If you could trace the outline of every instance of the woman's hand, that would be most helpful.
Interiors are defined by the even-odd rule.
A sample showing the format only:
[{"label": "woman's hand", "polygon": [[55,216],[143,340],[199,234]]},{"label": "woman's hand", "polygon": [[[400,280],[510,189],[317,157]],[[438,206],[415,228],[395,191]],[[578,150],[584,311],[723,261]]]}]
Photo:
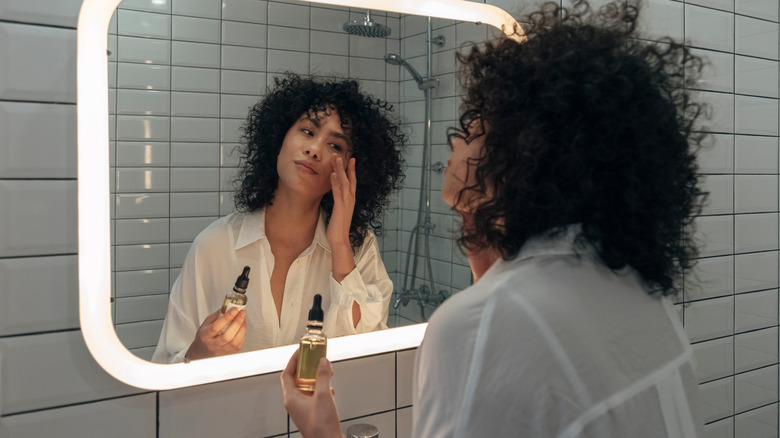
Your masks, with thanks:
[{"label": "woman's hand", "polygon": [[190,346],[185,356],[188,360],[194,360],[238,353],[243,346],[247,329],[246,320],[246,311],[233,308],[220,317],[220,309],[207,316],[197,331],[195,339]]},{"label": "woman's hand", "polygon": [[345,171],[344,159],[333,154],[333,172],[331,176],[332,193],[334,200],[333,210],[327,230],[327,239],[332,251],[332,270],[335,281],[341,282],[355,267],[349,236],[350,227],[355,204],[356,183],[355,158],[350,158]]},{"label": "woman's hand", "polygon": [[340,430],[340,421],[334,397],[334,392],[330,385],[333,372],[330,362],[325,358],[321,359],[317,369],[314,393],[304,393],[295,386],[299,351],[296,350],[281,375],[281,381],[285,408],[304,438],[344,438]]}]

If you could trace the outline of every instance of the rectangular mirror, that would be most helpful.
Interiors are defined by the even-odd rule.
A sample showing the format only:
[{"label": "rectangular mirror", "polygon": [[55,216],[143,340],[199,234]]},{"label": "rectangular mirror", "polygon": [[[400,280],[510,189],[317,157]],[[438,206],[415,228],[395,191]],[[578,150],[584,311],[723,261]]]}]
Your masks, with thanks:
[{"label": "rectangular mirror", "polygon": [[[454,52],[464,41],[481,41],[496,34],[494,29],[457,18],[512,27],[513,19],[495,6],[450,0],[446,19],[430,19],[424,16],[409,13],[431,14],[429,1],[400,6],[393,12],[382,2],[348,1],[345,6],[304,2],[244,0],[160,0],[86,1],[79,19],[79,257],[82,331],[92,354],[107,371],[127,384],[152,389],[166,389],[282,370],[295,345],[182,364],[158,365],[149,363],[164,318],[169,289],[194,237],[209,223],[233,210],[231,179],[238,161],[232,153],[249,106],[254,104],[277,73],[288,70],[325,77],[349,77],[358,80],[365,91],[393,104],[410,138],[405,185],[386,214],[380,248],[394,287],[388,323],[392,329],[330,340],[329,357],[334,360],[418,346],[425,328],[423,323],[442,298],[471,284],[470,269],[450,238],[454,217],[440,200],[441,168],[448,155],[444,130],[455,123],[458,104]],[[390,28],[391,34],[380,39],[346,34],[342,26],[350,21],[364,21],[369,9],[372,20]],[[429,112],[425,110],[425,97],[412,73],[415,69],[425,79],[436,79]],[[432,140],[426,143],[424,126],[430,123]],[[389,54],[397,55],[395,64],[384,61]]]}]

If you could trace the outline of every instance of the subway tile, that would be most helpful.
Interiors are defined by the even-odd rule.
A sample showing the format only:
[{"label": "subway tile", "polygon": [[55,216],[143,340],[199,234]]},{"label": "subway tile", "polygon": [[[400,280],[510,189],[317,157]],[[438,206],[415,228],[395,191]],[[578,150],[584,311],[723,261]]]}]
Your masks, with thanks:
[{"label": "subway tile", "polygon": [[243,124],[244,122],[243,120],[233,119],[222,119],[219,121],[220,125],[220,130],[219,128],[220,137],[219,141],[224,143],[228,143],[239,142]]},{"label": "subway tile", "polygon": [[778,21],[778,6],[776,0],[735,0],[735,13],[742,15],[747,15],[752,16],[766,20],[774,21]]},{"label": "subway tile", "polygon": [[172,243],[170,249],[170,264],[171,268],[178,268],[182,267],[191,246],[191,242],[180,242],[178,243]]},{"label": "subway tile", "polygon": [[413,407],[408,407],[410,408],[398,409],[396,412],[396,438],[412,438],[412,413]]},{"label": "subway tile", "polygon": [[161,243],[167,243],[169,240],[169,220],[164,218],[156,219],[132,219],[116,220],[115,225],[115,239],[112,240],[112,244],[117,245]]},{"label": "subway tile", "polygon": [[75,181],[56,181],[0,180],[0,225],[0,257],[12,257],[38,255],[75,253],[77,249],[76,231],[77,227],[77,186]]},{"label": "subway tile", "polygon": [[294,52],[279,50],[268,50],[268,72],[285,72],[289,71],[296,72],[300,74],[309,74],[309,57],[308,53],[300,52]]},{"label": "subway tile", "polygon": [[773,437],[778,436],[778,404],[771,405],[762,407],[758,409],[735,416],[734,437]]},{"label": "subway tile", "polygon": [[385,81],[385,62],[381,59],[358,58],[350,58],[350,77],[359,79],[364,81],[368,80],[381,81]]},{"label": "subway tile", "polygon": [[778,59],[778,23],[736,15],[734,19],[735,21],[735,52],[742,55],[756,56],[776,60]]},{"label": "subway tile", "polygon": [[699,385],[701,406],[700,412],[705,423],[718,420],[734,415],[734,377],[730,377]]},{"label": "subway tile", "polygon": [[337,33],[347,36],[347,35],[342,26],[349,21],[349,11],[342,9],[338,9],[327,6],[321,7],[317,5],[312,5],[310,9],[310,29],[315,30]]},{"label": "subway tile", "polygon": [[262,94],[266,87],[266,72],[241,71],[233,70],[221,70],[221,87],[222,93],[230,93],[256,95]]},{"label": "subway tile", "polygon": [[697,342],[733,334],[734,318],[734,305],[732,297],[724,297],[691,303],[685,310],[685,330],[691,342]]},{"label": "subway tile", "polygon": [[180,117],[213,117],[215,118],[220,116],[220,95],[215,93],[172,92],[171,95],[171,101],[170,112],[171,116]]},{"label": "subway tile", "polygon": [[690,40],[693,46],[708,49],[730,52],[734,51],[734,16],[726,12],[685,4],[685,33],[686,40]]},{"label": "subway tile", "polygon": [[215,216],[219,215],[219,192],[207,192],[205,193],[171,193],[171,217],[204,216]]},{"label": "subway tile", "polygon": [[[269,436],[287,433],[287,415],[282,403],[281,387],[279,383],[279,372],[262,375],[211,384],[160,392],[159,399],[160,438],[177,438],[183,436]],[[213,414],[214,406],[231,406],[231,417],[229,421],[216,421]]]},{"label": "subway tile", "polygon": [[127,9],[147,11],[149,12],[166,13],[170,14],[172,0],[123,0],[118,4],[118,9]]},{"label": "subway tile", "polygon": [[171,64],[178,66],[199,67],[216,69],[220,67],[220,45],[216,44],[177,41],[176,41],[171,41]]},{"label": "subway tile", "polygon": [[647,38],[656,40],[665,37],[671,37],[678,41],[683,39],[683,3],[667,0],[650,0],[645,2],[640,19],[640,29]]},{"label": "subway tile", "polygon": [[778,290],[772,290],[742,294],[735,296],[735,333],[765,328],[778,325]]},{"label": "subway tile", "polygon": [[709,193],[707,200],[702,209],[702,214],[706,215],[713,214],[729,214],[734,212],[734,181],[735,177],[730,175],[707,175],[700,179],[702,188]]},{"label": "subway tile", "polygon": [[171,63],[171,41],[154,39],[123,36],[118,36],[117,60],[120,62],[125,62],[149,64],[158,64],[167,65]]},{"label": "subway tile", "polygon": [[221,192],[219,198],[219,215],[224,216],[231,213],[235,211],[234,196],[234,192]]},{"label": "subway tile", "polygon": [[[337,362],[333,362],[334,375],[332,381],[332,385],[336,390],[335,398],[342,418],[352,418],[392,409],[395,407],[395,353],[387,353],[379,355]],[[370,397],[365,396],[370,393]]]},{"label": "subway tile", "polygon": [[120,62],[117,68],[117,88],[126,88],[152,90],[169,90],[171,87],[171,67],[166,65],[138,64]]},{"label": "subway tile", "polygon": [[116,271],[131,271],[168,268],[169,244],[143,244],[141,245],[120,245],[115,247],[116,253]]},{"label": "subway tile", "polygon": [[734,55],[731,53],[725,53],[700,49],[695,51],[696,54],[707,59],[708,63],[703,66],[701,77],[694,86],[698,89],[732,93],[734,90]]},{"label": "subway tile", "polygon": [[171,161],[173,166],[195,167],[202,166],[219,166],[219,144],[215,143],[176,142],[171,143]]},{"label": "subway tile", "polygon": [[743,254],[735,256],[735,287],[737,293],[776,288],[778,287],[778,251],[770,251],[750,254]]},{"label": "subway tile", "polygon": [[214,118],[179,117],[171,117],[171,140],[179,142],[190,141],[217,142],[218,140],[220,119]]},{"label": "subway tile", "polygon": [[778,62],[773,60],[768,60],[759,58],[740,56],[735,56],[735,91],[740,94],[746,94],[767,97],[778,98]]},{"label": "subway tile", "polygon": [[[76,178],[76,107],[71,105],[59,105],[13,102],[0,102],[0,157],[0,178]],[[45,125],[48,129],[38,129]]]},{"label": "subway tile", "polygon": [[138,296],[117,298],[116,303],[116,314],[115,323],[118,324],[164,319],[166,315],[168,306],[168,295],[149,295],[147,296]]},{"label": "subway tile", "polygon": [[170,290],[169,283],[169,269],[153,269],[147,270],[116,272],[116,283],[115,292],[117,298],[134,296],[160,294],[167,295]]},{"label": "subway tile", "polygon": [[168,141],[170,134],[170,121],[169,117],[151,116],[123,115],[116,116],[116,140],[143,141]]},{"label": "subway tile", "polygon": [[140,389],[130,387],[116,380],[103,370],[92,357],[85,344],[80,331],[70,331],[18,337],[0,338],[0,355],[3,361],[2,380],[4,390],[0,394],[0,404],[2,408],[4,425],[8,415],[15,413],[49,408],[142,392]]},{"label": "subway tile", "polygon": [[166,166],[170,165],[170,150],[169,143],[165,142],[141,142],[121,141],[116,143],[116,166],[136,166],[149,167]]},{"label": "subway tile", "polygon": [[275,26],[268,26],[268,48],[270,49],[309,52],[309,31],[295,28]]},{"label": "subway tile", "polygon": [[[223,46],[221,57],[221,68],[226,69],[253,71],[266,71],[266,55],[267,49],[261,48],[234,46]],[[307,54],[302,54],[307,56]]]},{"label": "subway tile", "polygon": [[729,417],[716,422],[711,423],[704,425],[704,438],[734,438],[734,417]]},{"label": "subway tile", "polygon": [[226,45],[246,46],[264,48],[268,46],[268,39],[269,33],[268,26],[264,24],[260,24],[232,21],[222,21],[222,43]]},{"label": "subway tile", "polygon": [[158,116],[169,114],[171,104],[170,99],[170,92],[166,91],[144,90],[127,90],[121,89],[117,91],[117,113],[121,115],[137,115]]},{"label": "subway tile", "polygon": [[115,204],[115,215],[117,219],[126,218],[142,218],[167,217],[169,213],[170,193],[144,193],[142,194],[117,194]]},{"label": "subway tile", "polygon": [[172,89],[176,91],[208,92],[215,93],[220,92],[220,71],[215,69],[207,68],[187,67],[173,66],[171,74]]},{"label": "subway tile", "polygon": [[709,381],[729,376],[734,373],[734,337],[727,337],[692,345],[696,365],[695,374],[698,382]]},{"label": "subway tile", "polygon": [[222,20],[230,20],[263,23],[267,23],[268,5],[268,1],[250,0],[222,0]]},{"label": "subway tile", "polygon": [[0,259],[0,290],[9,291],[0,295],[0,336],[79,328],[78,303],[78,286],[77,255],[67,256],[33,257]]},{"label": "subway tile", "polygon": [[735,132],[743,134],[770,135],[778,135],[778,103],[777,99],[762,98],[736,95],[735,98],[735,112],[736,116],[735,125]]},{"label": "subway tile", "polygon": [[764,405],[778,400],[778,366],[774,365],[735,376],[735,411],[738,413]]},{"label": "subway tile", "polygon": [[117,336],[126,348],[130,349],[148,347],[156,345],[159,339],[163,323],[162,319],[157,321],[148,321],[123,324],[116,324],[116,330]]},{"label": "subway tile", "polygon": [[704,140],[703,147],[699,152],[697,158],[700,173],[707,174],[726,174],[734,172],[735,164],[735,137],[730,134],[710,134]]},{"label": "subway tile", "polygon": [[212,0],[189,0],[185,1],[172,1],[172,14],[201,17],[219,19],[221,15],[221,2]]},{"label": "subway tile", "polygon": [[412,390],[414,370],[415,361],[417,349],[410,349],[396,352],[396,407],[412,406],[413,395]]},{"label": "subway tile", "polygon": [[182,16],[172,16],[172,40],[219,44],[221,41],[221,21],[213,19]]},{"label": "subway tile", "polygon": [[166,40],[171,38],[171,16],[166,14],[152,13],[129,10],[117,10],[118,35],[162,39]]},{"label": "subway tile", "polygon": [[76,27],[78,15],[83,0],[64,0],[53,3],[46,0],[5,0],[0,5],[0,16],[5,20],[35,24],[60,26],[74,28]]},{"label": "subway tile", "polygon": [[309,5],[289,4],[272,1],[268,3],[268,24],[280,26],[295,27],[305,29],[309,29]]},{"label": "subway tile", "polygon": [[752,252],[778,249],[778,213],[767,213],[761,214],[735,215],[735,251],[739,253],[744,252]]},{"label": "subway tile", "polygon": [[119,398],[16,415],[3,418],[3,437],[33,437],[56,436],[60,438],[75,438],[104,436],[107,432],[107,425],[110,425],[112,438],[129,438],[145,436],[156,436],[156,396],[154,392],[132,396]]},{"label": "subway tile", "polygon": [[219,182],[221,191],[228,191],[233,190],[233,181],[235,181],[238,176],[238,168],[222,167],[220,169]]},{"label": "subway tile", "polygon": [[171,192],[206,192],[219,190],[219,168],[171,168]]},{"label": "subway tile", "polygon": [[312,30],[310,36],[311,40],[310,45],[312,53],[319,53],[329,55],[349,56],[349,35],[342,31],[331,32],[327,32]]},{"label": "subway tile", "polygon": [[320,54],[314,53],[310,55],[311,71],[313,75],[341,77],[352,77],[349,73],[349,65],[350,61],[349,57],[343,56]]},{"label": "subway tile", "polygon": [[734,207],[735,213],[765,212],[778,210],[778,175],[736,175],[734,178]]},{"label": "subway tile", "polygon": [[171,218],[171,241],[179,243],[184,242],[188,243],[194,241],[195,237],[214,221],[218,218],[216,217],[184,217],[180,218]]},{"label": "subway tile", "polygon": [[247,95],[233,95],[223,94],[221,97],[221,102],[220,106],[221,112],[221,117],[230,118],[246,119],[249,111],[258,101],[257,96]]},{"label": "subway tile", "polygon": [[0,55],[0,59],[13,61],[5,63],[0,81],[0,100],[19,100],[76,103],[76,30],[0,22]]},{"label": "subway tile", "polygon": [[739,373],[766,366],[776,364],[778,360],[778,331],[777,327],[771,327],[767,329],[741,334],[734,337],[735,372]]},{"label": "subway tile", "polygon": [[735,136],[735,173],[756,174],[774,174],[778,173],[778,137],[750,136]]},{"label": "subway tile", "polygon": [[169,169],[165,168],[120,168],[116,169],[117,181],[116,189],[117,193],[146,192],[165,192],[169,191]]}]

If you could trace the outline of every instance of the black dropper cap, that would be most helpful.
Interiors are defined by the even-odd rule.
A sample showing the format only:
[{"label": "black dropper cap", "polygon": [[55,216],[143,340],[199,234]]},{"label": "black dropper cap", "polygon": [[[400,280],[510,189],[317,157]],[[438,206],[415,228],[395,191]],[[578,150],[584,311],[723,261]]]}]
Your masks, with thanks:
[{"label": "black dropper cap", "polygon": [[248,275],[250,271],[250,267],[246,265],[243,269],[242,273],[237,279],[234,286],[234,290],[240,293],[245,293],[246,289],[248,285],[249,281]]},{"label": "black dropper cap", "polygon": [[313,305],[309,312],[308,319],[310,321],[315,321],[322,322],[324,318],[324,313],[321,307],[322,298],[320,294],[315,294],[313,300]]}]

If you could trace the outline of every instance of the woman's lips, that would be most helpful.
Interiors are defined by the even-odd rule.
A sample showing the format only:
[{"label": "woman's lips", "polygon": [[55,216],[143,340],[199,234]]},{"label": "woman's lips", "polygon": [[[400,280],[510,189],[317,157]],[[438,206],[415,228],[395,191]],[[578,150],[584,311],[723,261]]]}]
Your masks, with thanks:
[{"label": "woman's lips", "polygon": [[300,169],[307,173],[311,174],[315,174],[317,173],[312,166],[308,164],[305,161],[297,160],[296,159],[295,163],[299,168]]}]

